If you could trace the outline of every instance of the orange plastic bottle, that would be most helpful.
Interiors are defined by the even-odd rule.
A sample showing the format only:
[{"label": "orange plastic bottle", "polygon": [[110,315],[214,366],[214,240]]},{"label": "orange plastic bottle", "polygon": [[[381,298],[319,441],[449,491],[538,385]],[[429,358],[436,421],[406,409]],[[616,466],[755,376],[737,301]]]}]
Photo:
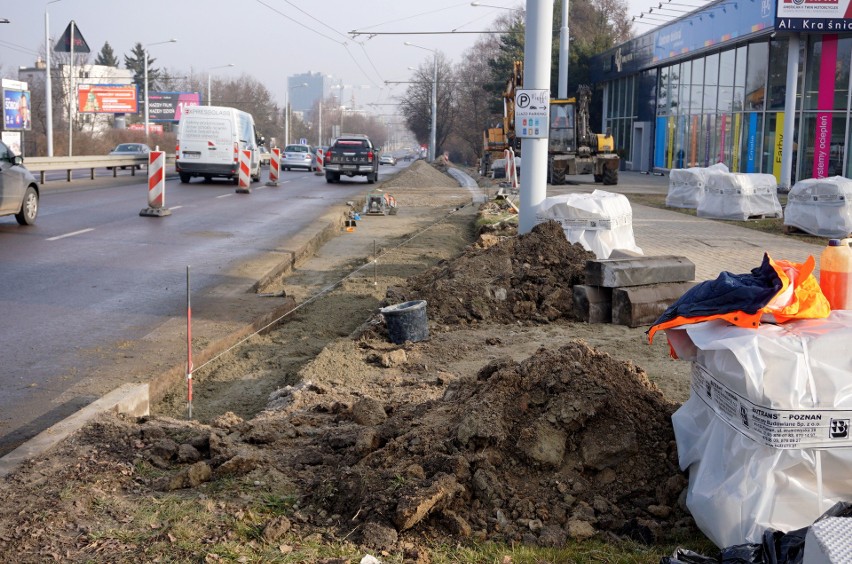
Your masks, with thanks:
[{"label": "orange plastic bottle", "polygon": [[832,310],[843,309],[852,309],[852,246],[852,238],[844,239],[831,239],[828,245],[820,255],[820,274],[819,281],[821,290],[828,300]]}]

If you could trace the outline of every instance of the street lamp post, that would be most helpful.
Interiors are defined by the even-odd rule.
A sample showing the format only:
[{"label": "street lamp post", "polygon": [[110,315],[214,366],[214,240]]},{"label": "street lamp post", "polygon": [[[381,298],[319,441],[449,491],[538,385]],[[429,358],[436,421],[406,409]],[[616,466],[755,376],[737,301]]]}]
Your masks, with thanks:
[{"label": "street lamp post", "polygon": [[297,85],[291,86],[288,85],[285,91],[285,134],[284,143],[285,145],[289,144],[289,136],[290,114],[290,90],[294,88],[306,87],[310,86],[306,83],[302,83]]},{"label": "street lamp post", "polygon": [[212,106],[212,90],[211,75],[209,71],[222,68],[232,67],[236,66],[232,63],[227,64],[219,66],[212,67],[208,69],[208,89],[207,87],[208,99],[208,106]]},{"label": "street lamp post", "polygon": [[50,0],[45,7],[45,47],[46,51],[45,62],[45,97],[46,119],[46,131],[47,157],[53,157],[53,134],[52,111],[52,92],[50,52],[51,52],[49,34],[49,16],[47,6],[61,0]]},{"label": "street lamp post", "polygon": [[437,100],[437,79],[438,57],[438,51],[408,42],[405,42],[405,45],[419,48],[430,51],[434,54],[434,63],[432,87],[431,120],[430,144],[429,151],[429,161],[431,162],[435,160],[436,130]]},{"label": "street lamp post", "polygon": [[164,41],[146,44],[143,49],[144,53],[144,124],[146,141],[149,136],[149,107],[148,86],[149,88],[148,79],[148,47],[154,45],[178,42],[175,38]]}]

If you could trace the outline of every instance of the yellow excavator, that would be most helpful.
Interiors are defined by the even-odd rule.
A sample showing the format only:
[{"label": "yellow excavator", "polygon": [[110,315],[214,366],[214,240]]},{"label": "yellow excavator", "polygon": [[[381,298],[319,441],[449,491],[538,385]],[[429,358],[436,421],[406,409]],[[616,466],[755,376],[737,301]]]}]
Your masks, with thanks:
[{"label": "yellow excavator", "polygon": [[[591,130],[589,108],[592,92],[590,87],[584,85],[579,87],[576,97],[565,99],[550,99],[550,108],[548,144],[548,183],[557,185],[565,183],[566,175],[592,174],[595,181],[608,185],[617,185],[620,160],[615,150],[613,137],[609,134],[596,134]],[[514,98],[516,89],[522,88],[523,76],[523,61],[514,61],[512,74],[503,92],[504,112],[502,127],[490,128],[483,133],[483,155],[480,168],[481,174],[487,175],[494,159],[501,158],[505,149],[513,148],[517,156],[521,156],[521,142],[515,135],[514,110]]]},{"label": "yellow excavator", "polygon": [[580,85],[577,96],[564,100],[550,99],[550,118],[548,142],[548,182],[555,185],[564,184],[567,175],[592,174],[596,182],[601,182],[605,185],[616,185],[618,181],[618,174],[620,159],[615,150],[612,134],[596,134],[591,131],[589,108],[592,92],[590,86]]},{"label": "yellow excavator", "polygon": [[502,121],[498,126],[488,128],[483,131],[483,151],[480,163],[480,175],[487,176],[491,171],[491,164],[497,159],[503,158],[507,149],[514,149],[516,153],[520,152],[520,142],[515,136],[515,114],[514,109],[515,91],[521,85],[523,78],[523,61],[514,61],[512,74],[506,82],[502,95],[503,105],[503,114]]}]

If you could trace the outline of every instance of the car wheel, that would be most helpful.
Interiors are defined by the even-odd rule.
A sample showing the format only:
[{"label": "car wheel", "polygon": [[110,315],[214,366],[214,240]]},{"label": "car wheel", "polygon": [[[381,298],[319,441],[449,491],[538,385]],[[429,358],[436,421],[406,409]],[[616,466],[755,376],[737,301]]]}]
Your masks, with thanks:
[{"label": "car wheel", "polygon": [[185,184],[190,182],[191,176],[190,174],[181,172],[182,173],[179,173],[180,182]]},{"label": "car wheel", "polygon": [[21,211],[15,215],[18,224],[23,225],[34,225],[38,212],[39,199],[37,191],[31,186],[28,186],[25,192]]},{"label": "car wheel", "polygon": [[375,174],[371,173],[367,175],[367,182],[368,184],[372,184],[375,182],[377,175],[378,174]]}]

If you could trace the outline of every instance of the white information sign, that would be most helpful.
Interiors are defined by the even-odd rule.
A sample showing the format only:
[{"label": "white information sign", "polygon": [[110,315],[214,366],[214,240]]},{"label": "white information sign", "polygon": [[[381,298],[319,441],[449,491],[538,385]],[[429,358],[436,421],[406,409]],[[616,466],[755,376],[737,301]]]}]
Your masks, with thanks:
[{"label": "white information sign", "polygon": [[547,138],[549,129],[549,109],[550,91],[546,89],[518,89],[515,95],[515,124],[516,136],[522,138]]}]

